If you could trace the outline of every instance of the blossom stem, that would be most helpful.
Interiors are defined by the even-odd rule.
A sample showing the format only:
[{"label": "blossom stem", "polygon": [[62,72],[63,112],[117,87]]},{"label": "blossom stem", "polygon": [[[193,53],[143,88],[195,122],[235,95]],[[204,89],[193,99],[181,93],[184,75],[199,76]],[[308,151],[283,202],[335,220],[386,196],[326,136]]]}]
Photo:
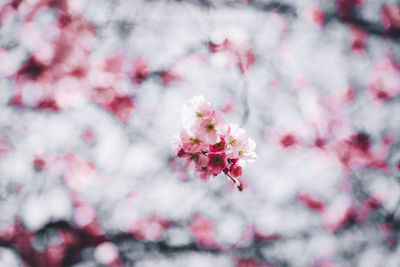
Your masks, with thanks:
[{"label": "blossom stem", "polygon": [[232,176],[228,173],[225,173],[230,180],[236,187],[239,191],[242,191],[243,189],[243,187],[239,180]]}]

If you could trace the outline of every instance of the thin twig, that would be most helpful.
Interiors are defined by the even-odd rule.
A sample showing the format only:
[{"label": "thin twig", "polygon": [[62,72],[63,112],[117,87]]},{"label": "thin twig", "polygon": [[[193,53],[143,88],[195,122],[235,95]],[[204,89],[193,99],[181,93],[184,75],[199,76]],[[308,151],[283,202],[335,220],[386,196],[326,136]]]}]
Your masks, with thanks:
[{"label": "thin twig", "polygon": [[235,178],[228,173],[225,173],[230,180],[236,187],[239,191],[242,191],[243,189],[243,187],[239,180]]}]

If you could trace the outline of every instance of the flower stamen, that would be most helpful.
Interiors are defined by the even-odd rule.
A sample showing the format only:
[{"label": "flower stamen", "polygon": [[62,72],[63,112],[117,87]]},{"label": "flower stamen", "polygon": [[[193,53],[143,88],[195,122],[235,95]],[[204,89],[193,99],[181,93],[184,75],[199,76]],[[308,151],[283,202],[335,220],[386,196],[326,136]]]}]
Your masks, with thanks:
[{"label": "flower stamen", "polygon": [[213,123],[209,123],[206,125],[206,129],[209,131],[215,131],[215,125]]},{"label": "flower stamen", "polygon": [[192,143],[193,144],[199,144],[200,142],[201,141],[197,138],[190,138],[190,140]]},{"label": "flower stamen", "polygon": [[233,146],[235,146],[237,142],[237,140],[233,138],[231,139],[230,140],[229,144]]}]

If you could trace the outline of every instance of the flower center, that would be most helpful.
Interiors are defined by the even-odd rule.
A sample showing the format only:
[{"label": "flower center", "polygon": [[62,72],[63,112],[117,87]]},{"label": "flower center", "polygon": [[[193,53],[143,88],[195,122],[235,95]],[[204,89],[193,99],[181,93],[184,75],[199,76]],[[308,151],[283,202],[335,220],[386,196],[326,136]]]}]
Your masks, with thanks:
[{"label": "flower center", "polygon": [[198,160],[199,159],[199,155],[198,154],[195,154],[191,155],[190,159],[193,160]]},{"label": "flower center", "polygon": [[214,131],[215,129],[215,125],[213,123],[209,123],[206,125],[206,129],[209,131]]},{"label": "flower center", "polygon": [[198,111],[198,112],[195,113],[196,117],[201,118],[202,117],[202,113]]},{"label": "flower center", "polygon": [[194,144],[199,144],[200,142],[201,141],[197,138],[190,138],[190,140],[192,143],[192,144],[196,145]]},{"label": "flower center", "polygon": [[233,138],[231,139],[230,140],[229,144],[233,146],[235,146],[237,142],[237,140]]},{"label": "flower center", "polygon": [[243,151],[239,151],[238,155],[239,153],[239,157],[240,156],[244,155],[245,152]]},{"label": "flower center", "polygon": [[215,157],[213,161],[215,165],[221,165],[222,163],[222,158],[218,157]]}]

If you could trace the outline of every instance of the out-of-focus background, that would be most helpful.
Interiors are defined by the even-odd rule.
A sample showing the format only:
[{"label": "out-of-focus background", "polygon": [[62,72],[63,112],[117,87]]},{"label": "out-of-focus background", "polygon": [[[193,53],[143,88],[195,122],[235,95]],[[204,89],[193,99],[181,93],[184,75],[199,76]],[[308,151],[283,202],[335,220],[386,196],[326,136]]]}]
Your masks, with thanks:
[{"label": "out-of-focus background", "polygon": [[[374,266],[396,267],[400,265],[400,81],[400,9],[398,1],[350,0],[322,1],[214,0],[2,0],[0,8],[0,266],[224,266],[247,267],[272,266]],[[184,168],[171,147],[172,136],[181,129],[180,107],[194,95],[203,95],[216,109],[224,112],[227,121],[239,124],[257,143],[258,161],[246,166],[240,179],[244,186],[244,192],[238,192],[222,174],[205,183]]]}]

